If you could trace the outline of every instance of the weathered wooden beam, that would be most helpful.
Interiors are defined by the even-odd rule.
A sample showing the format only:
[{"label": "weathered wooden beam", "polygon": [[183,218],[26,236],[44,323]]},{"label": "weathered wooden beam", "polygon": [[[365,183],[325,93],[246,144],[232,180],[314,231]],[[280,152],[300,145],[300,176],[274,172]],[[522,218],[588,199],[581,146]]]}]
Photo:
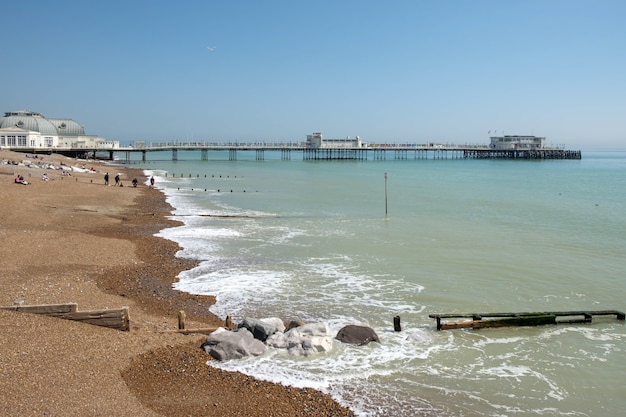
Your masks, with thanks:
[{"label": "weathered wooden beam", "polygon": [[77,311],[77,303],[66,303],[64,304],[55,304],[33,305],[22,305],[4,306],[0,306],[0,309],[17,311],[30,313],[37,314],[52,315],[63,314],[72,312]]},{"label": "weathered wooden beam", "polygon": [[536,312],[511,312],[489,313],[463,313],[441,314],[429,314],[429,318],[464,318],[487,317],[505,317],[528,316],[551,314],[558,316],[580,316],[589,315],[593,316],[600,315],[615,315],[618,319],[622,320],[626,319],[625,313],[617,310],[598,310],[596,311],[558,311]]},{"label": "weathered wooden beam", "polygon": [[535,326],[552,324],[556,324],[556,316],[549,314],[547,315],[528,316],[512,317],[497,319],[483,320],[475,321],[473,328],[491,328],[498,327],[521,326]]},{"label": "weathered wooden beam", "polygon": [[437,329],[440,330],[449,330],[458,329],[469,328],[473,328],[474,321],[447,322],[443,323],[442,324],[439,320],[438,322]]},{"label": "weathered wooden beam", "polygon": [[158,332],[161,333],[176,333],[188,335],[189,334],[208,334],[212,333],[218,329],[217,327],[213,327],[209,328],[205,328],[187,329],[183,329],[165,330]]},{"label": "weathered wooden beam", "polygon": [[94,310],[88,311],[77,311],[77,303],[68,303],[66,304],[32,305],[19,305],[0,307],[0,309],[10,310],[35,314],[39,314],[71,320],[84,322],[89,324],[112,328],[125,331],[130,331],[130,323],[128,307],[124,307],[117,309]]},{"label": "weathered wooden beam", "polygon": [[84,322],[89,324],[112,328],[124,331],[130,331],[130,323],[128,306],[117,309],[83,311],[78,311],[57,315],[57,317],[71,320]]},{"label": "weathered wooden beam", "polygon": [[[623,312],[615,310],[599,310],[595,311],[569,311],[551,312],[489,313],[430,314],[429,317],[436,319],[437,325],[437,330],[442,330],[467,328],[501,327],[508,326],[527,326],[548,324],[569,323],[591,323],[594,315],[615,315],[618,320],[625,320],[626,316]],[[471,318],[471,320],[455,321],[444,322],[441,320],[450,318]],[[566,318],[557,320],[557,316]],[[483,318],[489,318],[489,320],[483,320]]]},{"label": "weathered wooden beam", "polygon": [[477,329],[482,328],[511,327],[509,326],[535,326],[551,324],[556,324],[556,315],[537,315],[535,316],[529,316],[511,317],[483,320],[477,320],[441,323],[441,330],[445,330],[467,328]]}]

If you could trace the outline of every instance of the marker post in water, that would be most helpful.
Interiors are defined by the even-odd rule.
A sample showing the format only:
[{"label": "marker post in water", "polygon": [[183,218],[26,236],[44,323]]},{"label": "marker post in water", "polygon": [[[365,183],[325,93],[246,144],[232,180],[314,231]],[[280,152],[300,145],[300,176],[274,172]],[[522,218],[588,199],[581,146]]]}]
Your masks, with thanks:
[{"label": "marker post in water", "polygon": [[387,216],[388,211],[387,196],[387,183],[388,175],[385,171],[384,175],[385,183],[385,215]]}]

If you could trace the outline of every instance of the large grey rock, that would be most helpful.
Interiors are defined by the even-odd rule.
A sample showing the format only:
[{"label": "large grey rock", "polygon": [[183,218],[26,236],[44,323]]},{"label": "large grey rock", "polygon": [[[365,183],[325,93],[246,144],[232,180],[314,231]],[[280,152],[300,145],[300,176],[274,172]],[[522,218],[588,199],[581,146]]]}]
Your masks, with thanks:
[{"label": "large grey rock", "polygon": [[332,351],[333,341],[328,325],[324,323],[312,323],[293,328],[283,333],[276,333],[270,336],[266,341],[266,345],[280,349],[287,349],[288,353],[297,356],[309,356],[316,353]]},{"label": "large grey rock", "polygon": [[265,352],[267,348],[262,342],[254,338],[251,332],[244,328],[237,331],[217,331],[210,334],[201,347],[214,358],[220,361],[234,359],[240,359],[246,356],[258,356]]},{"label": "large grey rock", "polygon": [[336,339],[344,343],[360,345],[365,345],[373,341],[380,343],[380,341],[376,333],[372,328],[366,326],[348,325],[339,330],[336,336]]},{"label": "large grey rock", "polygon": [[286,328],[284,323],[281,318],[277,317],[270,317],[266,318],[263,318],[259,319],[260,321],[271,324],[275,327],[277,332],[284,332]]},{"label": "large grey rock", "polygon": [[303,321],[296,319],[290,321],[287,327],[287,330],[302,326],[305,324]]},{"label": "large grey rock", "polygon": [[[255,338],[263,342],[271,335],[277,332],[278,329],[275,324],[265,320],[256,319],[252,318],[246,318],[237,326],[240,328],[244,328],[248,330],[252,333]],[[284,331],[284,326],[281,321],[282,328]]]}]

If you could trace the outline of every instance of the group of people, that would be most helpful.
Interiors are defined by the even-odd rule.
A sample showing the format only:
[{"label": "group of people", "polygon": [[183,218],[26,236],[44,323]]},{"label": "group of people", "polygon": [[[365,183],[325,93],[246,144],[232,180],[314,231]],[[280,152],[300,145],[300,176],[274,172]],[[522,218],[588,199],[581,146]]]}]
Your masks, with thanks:
[{"label": "group of people", "polygon": [[[29,185],[29,182],[25,180],[25,178],[21,175],[18,174],[14,179],[14,183],[19,184],[25,185]],[[47,173],[44,172],[41,177],[41,180],[45,181],[49,181],[50,179],[50,177],[48,177]]]},{"label": "group of people", "polygon": [[[115,186],[123,186],[122,182],[121,184],[120,174],[118,172],[114,178],[115,182]],[[107,171],[104,176],[104,181],[105,185],[109,186],[109,174]]]},{"label": "group of people", "polygon": [[[120,174],[117,174],[114,178],[115,182],[115,186],[118,186],[123,187],[123,185],[120,178]],[[109,174],[107,171],[104,176],[104,184],[108,186],[109,184]],[[138,184],[138,182],[137,178],[133,178],[132,183],[133,187],[136,188]],[[154,177],[150,177],[150,188],[153,188],[155,182]]]}]

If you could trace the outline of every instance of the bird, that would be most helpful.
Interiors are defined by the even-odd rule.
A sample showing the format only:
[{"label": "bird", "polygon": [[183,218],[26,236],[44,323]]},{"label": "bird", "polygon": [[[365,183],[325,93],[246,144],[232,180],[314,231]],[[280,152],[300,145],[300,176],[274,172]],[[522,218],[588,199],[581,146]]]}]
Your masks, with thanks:
[{"label": "bird", "polygon": [[210,52],[214,51],[214,50],[217,48],[213,47],[206,46],[206,49]]}]

